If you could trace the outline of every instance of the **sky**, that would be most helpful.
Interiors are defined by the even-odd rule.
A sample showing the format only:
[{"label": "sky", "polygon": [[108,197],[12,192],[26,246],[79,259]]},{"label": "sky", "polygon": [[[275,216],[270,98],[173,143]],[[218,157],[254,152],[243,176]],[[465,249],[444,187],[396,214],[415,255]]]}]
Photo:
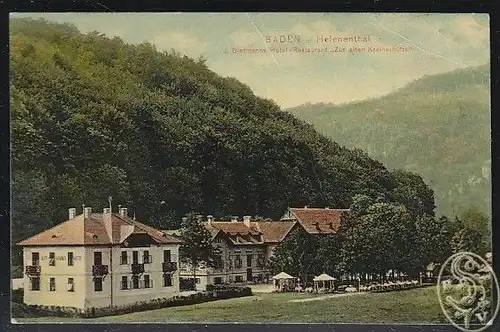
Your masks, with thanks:
[{"label": "sky", "polygon": [[11,14],[11,16],[41,18],[60,23],[67,22],[74,24],[83,33],[97,31],[112,37],[117,36],[129,43],[150,42],[160,51],[174,49],[193,58],[204,57],[209,68],[222,76],[234,77],[249,86],[258,96],[274,100],[280,107],[287,108],[306,103],[327,103],[340,104],[382,96],[400,88],[412,81],[421,77],[467,67],[489,63],[489,16],[485,14],[461,14],[317,13],[35,13]]}]

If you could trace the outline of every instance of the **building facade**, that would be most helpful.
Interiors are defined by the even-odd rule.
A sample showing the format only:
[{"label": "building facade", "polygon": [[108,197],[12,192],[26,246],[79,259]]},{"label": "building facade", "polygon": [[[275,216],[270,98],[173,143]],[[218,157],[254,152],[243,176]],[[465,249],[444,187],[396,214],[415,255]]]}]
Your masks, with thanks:
[{"label": "building facade", "polygon": [[75,215],[75,209],[69,210],[69,220],[19,243],[23,247],[24,265],[24,300],[25,304],[38,305],[76,307],[81,309],[95,307],[117,306],[164,297],[171,297],[179,292],[179,277],[178,264],[180,240],[128,217],[126,208],[120,208],[118,213],[112,213],[111,208],[107,208],[100,214],[92,213],[92,208],[86,207],[81,215]]},{"label": "building facade", "polygon": [[232,221],[215,221],[212,216],[207,216],[207,221],[203,224],[211,234],[212,244],[219,249],[220,256],[216,267],[199,266],[194,273],[192,266],[181,264],[180,277],[187,279],[195,278],[196,290],[204,290],[208,284],[235,283],[246,283],[250,282],[259,283],[268,282],[270,277],[269,267],[267,263],[275,247],[297,224],[293,221],[252,221],[250,216],[244,216],[241,222],[235,216]]}]

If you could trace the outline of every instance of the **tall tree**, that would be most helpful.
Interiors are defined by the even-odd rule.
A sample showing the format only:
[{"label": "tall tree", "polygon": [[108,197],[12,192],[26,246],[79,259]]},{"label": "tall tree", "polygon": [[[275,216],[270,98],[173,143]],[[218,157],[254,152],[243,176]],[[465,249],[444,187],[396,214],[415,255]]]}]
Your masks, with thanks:
[{"label": "tall tree", "polygon": [[308,277],[315,272],[316,238],[300,227],[295,230],[276,247],[270,261],[270,265],[273,273],[278,273],[282,271],[299,276],[304,283],[308,281]]},{"label": "tall tree", "polygon": [[462,220],[457,217],[455,220],[456,233],[453,236],[451,243],[452,249],[454,253],[465,251],[475,253],[483,257],[487,253],[488,248],[485,244],[483,234],[483,230],[466,223]]},{"label": "tall tree", "polygon": [[213,267],[217,264],[217,259],[219,254],[218,249],[212,245],[211,236],[208,230],[204,227],[202,217],[192,212],[188,214],[182,223],[181,238],[184,241],[180,248],[180,257],[183,262],[188,264],[193,270],[194,286],[196,291],[196,271],[201,263]]},{"label": "tall tree", "polygon": [[460,215],[460,219],[465,226],[469,229],[479,233],[484,246],[483,250],[491,250],[492,239],[491,226],[491,222],[488,216],[476,206],[468,206]]}]

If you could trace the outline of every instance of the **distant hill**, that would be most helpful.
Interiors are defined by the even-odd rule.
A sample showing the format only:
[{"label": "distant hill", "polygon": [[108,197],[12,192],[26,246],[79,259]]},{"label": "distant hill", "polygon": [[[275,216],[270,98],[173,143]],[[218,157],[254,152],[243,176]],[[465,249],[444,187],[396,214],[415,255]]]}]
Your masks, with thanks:
[{"label": "distant hill", "polygon": [[438,212],[449,214],[459,212],[467,205],[474,205],[490,215],[491,196],[490,121],[490,81],[489,66],[485,66],[456,70],[451,72],[422,78],[393,93],[380,98],[342,105],[320,104],[300,106],[287,110],[292,114],[306,121],[338,143],[351,148],[356,147],[365,151],[372,157],[381,161],[389,168],[401,168],[419,173],[435,192],[436,203]]}]

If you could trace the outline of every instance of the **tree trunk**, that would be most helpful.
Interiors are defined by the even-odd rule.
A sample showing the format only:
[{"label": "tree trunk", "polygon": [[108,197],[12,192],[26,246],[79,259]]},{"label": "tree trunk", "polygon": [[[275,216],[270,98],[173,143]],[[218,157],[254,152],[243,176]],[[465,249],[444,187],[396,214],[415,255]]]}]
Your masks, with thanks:
[{"label": "tree trunk", "polygon": [[196,283],[196,274],[197,264],[193,264],[193,272],[194,290],[195,291],[197,290]]}]

